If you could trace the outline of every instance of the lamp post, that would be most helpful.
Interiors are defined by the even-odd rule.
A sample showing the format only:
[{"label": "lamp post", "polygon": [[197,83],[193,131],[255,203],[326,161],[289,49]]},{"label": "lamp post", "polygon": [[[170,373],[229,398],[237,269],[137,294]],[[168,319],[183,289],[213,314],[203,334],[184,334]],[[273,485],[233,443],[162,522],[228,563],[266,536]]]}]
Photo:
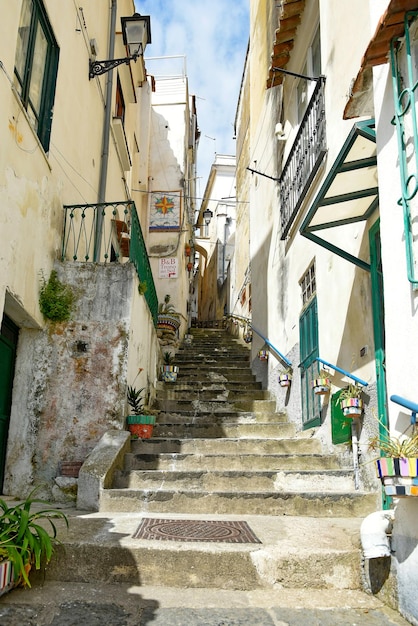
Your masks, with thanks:
[{"label": "lamp post", "polygon": [[135,13],[132,17],[121,17],[123,41],[128,50],[129,56],[122,58],[97,61],[89,60],[89,79],[105,73],[121,64],[129,64],[132,59],[135,63],[139,56],[143,56],[147,44],[151,42],[150,16],[145,16]]}]

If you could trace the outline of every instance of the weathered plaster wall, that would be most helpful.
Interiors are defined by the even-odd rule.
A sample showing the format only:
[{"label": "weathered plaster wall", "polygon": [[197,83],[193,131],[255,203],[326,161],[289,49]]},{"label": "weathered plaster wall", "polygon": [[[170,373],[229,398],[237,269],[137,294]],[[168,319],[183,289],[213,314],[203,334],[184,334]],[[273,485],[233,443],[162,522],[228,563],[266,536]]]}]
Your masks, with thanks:
[{"label": "weathered plaster wall", "polygon": [[[59,497],[53,480],[59,473],[60,461],[83,461],[107,430],[124,428],[124,420],[126,413],[126,385],[128,381],[128,360],[132,385],[133,371],[139,364],[138,351],[144,351],[144,357],[141,361],[145,379],[153,377],[147,366],[151,360],[151,371],[156,369],[156,357],[150,354],[156,351],[155,329],[149,326],[150,318],[146,311],[143,297],[137,294],[138,301],[133,304],[137,279],[132,264],[101,265],[69,263],[57,266],[62,281],[73,286],[77,299],[74,312],[69,323],[47,324],[43,331],[22,330],[18,350],[6,469],[5,493],[22,495],[34,484],[44,483],[47,497]],[[129,341],[140,327],[142,339]]]}]

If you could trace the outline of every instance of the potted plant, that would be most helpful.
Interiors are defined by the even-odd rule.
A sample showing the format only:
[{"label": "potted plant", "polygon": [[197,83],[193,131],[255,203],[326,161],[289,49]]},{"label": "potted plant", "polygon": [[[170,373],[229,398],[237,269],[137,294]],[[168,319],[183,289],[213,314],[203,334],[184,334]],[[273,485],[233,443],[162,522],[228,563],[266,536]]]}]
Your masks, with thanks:
[{"label": "potted plant", "polygon": [[311,381],[311,386],[313,390],[316,395],[324,395],[329,393],[331,386],[331,382],[330,378],[328,378],[326,374],[321,373],[319,377]]},{"label": "potted plant", "polygon": [[377,476],[381,481],[386,495],[395,497],[418,496],[418,432],[414,431],[411,437],[404,435],[397,437],[390,435],[388,429],[384,426],[386,432],[371,438],[369,444],[369,449],[380,451],[381,457],[375,460],[375,464]]},{"label": "potted plant", "polygon": [[193,335],[189,332],[185,334],[184,339],[184,344],[187,345],[191,345],[193,340]]},{"label": "potted plant", "polygon": [[363,400],[361,396],[363,391],[361,386],[351,383],[344,389],[343,389],[338,398],[338,402],[340,405],[343,412],[344,416],[351,418],[356,418],[361,416],[363,409]]},{"label": "potted plant", "polygon": [[268,351],[266,350],[260,350],[258,353],[258,358],[262,361],[267,361],[268,359]]},{"label": "potted plant", "polygon": [[144,409],[142,394],[144,392],[145,388],[138,389],[132,386],[128,386],[127,395],[127,401],[132,410],[133,414],[127,416],[126,419],[128,429],[132,435],[144,439],[151,438],[156,419],[154,415],[143,413]]},{"label": "potted plant", "polygon": [[174,365],[173,362],[174,357],[169,351],[165,351],[163,355],[164,365],[161,366],[161,370],[162,380],[165,382],[176,382],[178,373],[179,371],[179,367]]},{"label": "potted plant", "polygon": [[[54,520],[61,519],[68,525],[68,520],[65,514],[61,511],[49,508],[38,508],[32,509],[33,505],[43,505],[48,504],[42,500],[33,498],[36,488],[29,495],[25,501],[10,506],[4,500],[0,498],[0,566],[1,580],[0,595],[19,585],[31,587],[29,579],[29,573],[32,568],[39,570],[43,564],[47,564],[52,556],[55,544],[59,543],[57,536],[57,531]],[[49,525],[47,529],[39,523],[46,520]]]},{"label": "potted plant", "polygon": [[288,387],[291,385],[292,377],[292,370],[290,367],[285,370],[279,374],[279,383],[281,387]]},{"label": "potted plant", "polygon": [[180,319],[179,314],[175,312],[174,305],[170,302],[171,298],[169,294],[165,295],[164,302],[159,304],[158,312],[157,327],[161,329],[167,329],[177,331],[180,326]]}]

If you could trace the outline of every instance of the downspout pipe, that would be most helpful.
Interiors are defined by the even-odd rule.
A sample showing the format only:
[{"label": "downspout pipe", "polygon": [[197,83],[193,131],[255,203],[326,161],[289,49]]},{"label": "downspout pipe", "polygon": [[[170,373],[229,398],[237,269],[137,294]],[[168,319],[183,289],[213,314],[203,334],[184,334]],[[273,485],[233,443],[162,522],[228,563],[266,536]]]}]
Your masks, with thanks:
[{"label": "downspout pipe", "polygon": [[390,540],[389,536],[392,530],[393,523],[395,516],[395,510],[383,510],[376,511],[367,516],[363,521],[360,528],[360,535],[364,558],[367,559],[378,558],[391,556]]},{"label": "downspout pipe", "polygon": [[[103,128],[101,161],[98,197],[98,203],[104,203],[106,196],[106,189],[109,155],[110,134],[111,114],[113,83],[113,68],[107,74],[106,94],[105,103],[105,112]],[[93,262],[100,262],[101,245],[103,225],[103,217],[101,207],[97,207],[95,236],[94,247],[94,255]],[[117,0],[112,0],[111,5],[111,11],[109,41],[108,57],[109,61],[114,59],[114,55],[116,31]]]}]

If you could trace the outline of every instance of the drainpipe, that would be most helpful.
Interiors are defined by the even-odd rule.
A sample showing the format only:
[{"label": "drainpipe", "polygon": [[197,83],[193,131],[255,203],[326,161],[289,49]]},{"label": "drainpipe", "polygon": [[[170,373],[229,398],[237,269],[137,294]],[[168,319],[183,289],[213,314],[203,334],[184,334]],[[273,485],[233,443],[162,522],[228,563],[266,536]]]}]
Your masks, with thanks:
[{"label": "drainpipe", "polygon": [[[109,154],[111,111],[113,83],[113,68],[107,74],[105,109],[105,113],[103,129],[101,162],[100,173],[98,199],[98,203],[105,203]],[[93,262],[99,262],[100,258],[103,223],[102,209],[97,208]],[[112,0],[111,7],[111,13],[108,58],[110,60],[114,59],[115,37],[117,6],[117,0]]]},{"label": "drainpipe", "polygon": [[374,512],[367,516],[363,521],[360,528],[360,534],[364,557],[366,559],[386,557],[391,555],[389,535],[391,532],[395,514],[395,510],[383,510]]}]

